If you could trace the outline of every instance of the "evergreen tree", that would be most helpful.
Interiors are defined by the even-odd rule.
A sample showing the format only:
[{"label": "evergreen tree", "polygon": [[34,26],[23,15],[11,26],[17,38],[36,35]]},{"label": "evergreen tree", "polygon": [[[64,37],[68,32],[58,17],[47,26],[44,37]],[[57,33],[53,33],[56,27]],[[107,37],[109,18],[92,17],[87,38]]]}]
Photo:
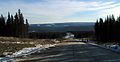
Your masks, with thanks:
[{"label": "evergreen tree", "polygon": [[25,37],[28,37],[29,25],[27,18],[26,20],[26,28],[25,26],[26,30],[26,34],[27,36]]},{"label": "evergreen tree", "polygon": [[95,33],[96,39],[99,39],[99,24],[98,19],[96,23],[95,24],[95,28],[94,26],[95,29]]},{"label": "evergreen tree", "polygon": [[8,14],[8,18],[6,24],[6,35],[9,36],[10,36],[11,32],[11,19],[9,11]]},{"label": "evergreen tree", "polygon": [[22,14],[20,8],[18,11],[18,15],[19,21],[18,19],[19,23],[19,33],[20,37],[24,37],[26,32],[26,27],[24,23],[24,18]]},{"label": "evergreen tree", "polygon": [[13,27],[14,26],[13,28],[14,32],[14,36],[17,37],[19,36],[18,32],[19,33],[18,27],[19,29],[18,24],[19,26],[18,22],[19,24],[18,19],[18,17],[17,12],[15,16],[14,17]]},{"label": "evergreen tree", "polygon": [[104,22],[102,18],[101,17],[98,22],[98,19],[97,22],[95,24],[95,35],[97,40],[104,42],[119,42],[120,40],[120,15],[116,20],[114,16],[115,15],[110,15],[112,16],[107,16],[107,19],[106,17]]},{"label": "evergreen tree", "polygon": [[14,36],[14,19],[12,14],[11,16],[11,20],[10,18],[11,22],[11,27],[10,25],[11,31],[11,36]]},{"label": "evergreen tree", "polygon": [[0,20],[0,34],[1,36],[5,36],[5,17],[4,19],[3,15],[1,15]]},{"label": "evergreen tree", "polygon": [[[13,15],[10,15],[9,11],[8,14],[7,20],[4,20],[6,19],[2,16],[4,15],[1,15],[0,20],[0,36],[9,36],[22,37],[26,37],[28,34],[28,30],[29,24],[27,18],[26,21],[26,25],[24,22],[24,18],[22,13],[21,12],[19,8],[18,13],[17,12],[13,18]],[[6,21],[6,23],[4,22]]]}]

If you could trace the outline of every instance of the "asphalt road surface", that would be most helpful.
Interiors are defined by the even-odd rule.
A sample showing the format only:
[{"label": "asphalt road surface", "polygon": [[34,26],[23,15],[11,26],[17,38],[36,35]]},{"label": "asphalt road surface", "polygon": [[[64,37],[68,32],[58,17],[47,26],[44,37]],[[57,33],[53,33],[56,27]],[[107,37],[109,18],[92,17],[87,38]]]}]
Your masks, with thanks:
[{"label": "asphalt road surface", "polygon": [[23,62],[120,62],[120,54],[118,53],[112,52],[112,51],[97,47],[83,43],[79,42],[74,43],[61,45],[51,48],[48,49],[43,52],[39,53],[33,54],[29,56],[23,60],[20,61]]}]

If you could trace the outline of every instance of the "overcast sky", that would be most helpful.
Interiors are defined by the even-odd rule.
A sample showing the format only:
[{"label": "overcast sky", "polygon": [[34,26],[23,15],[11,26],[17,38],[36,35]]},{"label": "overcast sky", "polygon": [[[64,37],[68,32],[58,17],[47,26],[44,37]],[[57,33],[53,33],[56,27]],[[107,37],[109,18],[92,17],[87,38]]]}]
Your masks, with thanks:
[{"label": "overcast sky", "polygon": [[29,20],[29,23],[33,24],[38,23],[42,24],[43,23],[55,23],[72,22],[95,22],[96,20],[97,19],[101,17],[106,17],[106,15],[113,14],[116,16],[119,16],[120,12],[120,5],[119,0],[0,0],[0,14],[4,14],[2,15],[7,16],[8,11],[13,14],[15,14],[15,11],[16,13],[18,9],[21,9],[22,13],[25,15],[23,16]]}]

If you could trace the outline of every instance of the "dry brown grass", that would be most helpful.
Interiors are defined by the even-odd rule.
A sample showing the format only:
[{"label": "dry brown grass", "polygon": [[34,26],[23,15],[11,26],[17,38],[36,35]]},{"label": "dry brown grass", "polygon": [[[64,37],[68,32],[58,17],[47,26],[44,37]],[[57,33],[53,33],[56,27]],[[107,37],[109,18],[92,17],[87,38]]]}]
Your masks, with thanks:
[{"label": "dry brown grass", "polygon": [[54,39],[33,39],[23,38],[9,37],[0,37],[0,55],[2,55],[4,51],[5,52],[13,52],[23,49],[21,48],[29,47],[33,47],[38,44],[44,45],[45,44],[54,44],[56,43],[52,40]]}]

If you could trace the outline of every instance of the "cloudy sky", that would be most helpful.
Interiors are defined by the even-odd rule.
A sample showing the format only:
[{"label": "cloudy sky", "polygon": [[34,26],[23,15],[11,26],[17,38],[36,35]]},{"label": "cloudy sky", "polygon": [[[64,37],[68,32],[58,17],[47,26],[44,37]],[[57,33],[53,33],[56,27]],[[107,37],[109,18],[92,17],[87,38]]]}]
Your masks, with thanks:
[{"label": "cloudy sky", "polygon": [[15,14],[15,11],[16,13],[18,9],[22,9],[21,10],[24,15],[24,17],[28,19],[31,24],[39,23],[43,24],[41,23],[55,23],[72,22],[95,22],[96,20],[97,19],[101,17],[106,17],[106,15],[114,14],[115,16],[119,16],[120,12],[120,5],[119,0],[0,0],[0,14],[4,14],[2,15],[7,16],[8,10],[11,14]]}]

